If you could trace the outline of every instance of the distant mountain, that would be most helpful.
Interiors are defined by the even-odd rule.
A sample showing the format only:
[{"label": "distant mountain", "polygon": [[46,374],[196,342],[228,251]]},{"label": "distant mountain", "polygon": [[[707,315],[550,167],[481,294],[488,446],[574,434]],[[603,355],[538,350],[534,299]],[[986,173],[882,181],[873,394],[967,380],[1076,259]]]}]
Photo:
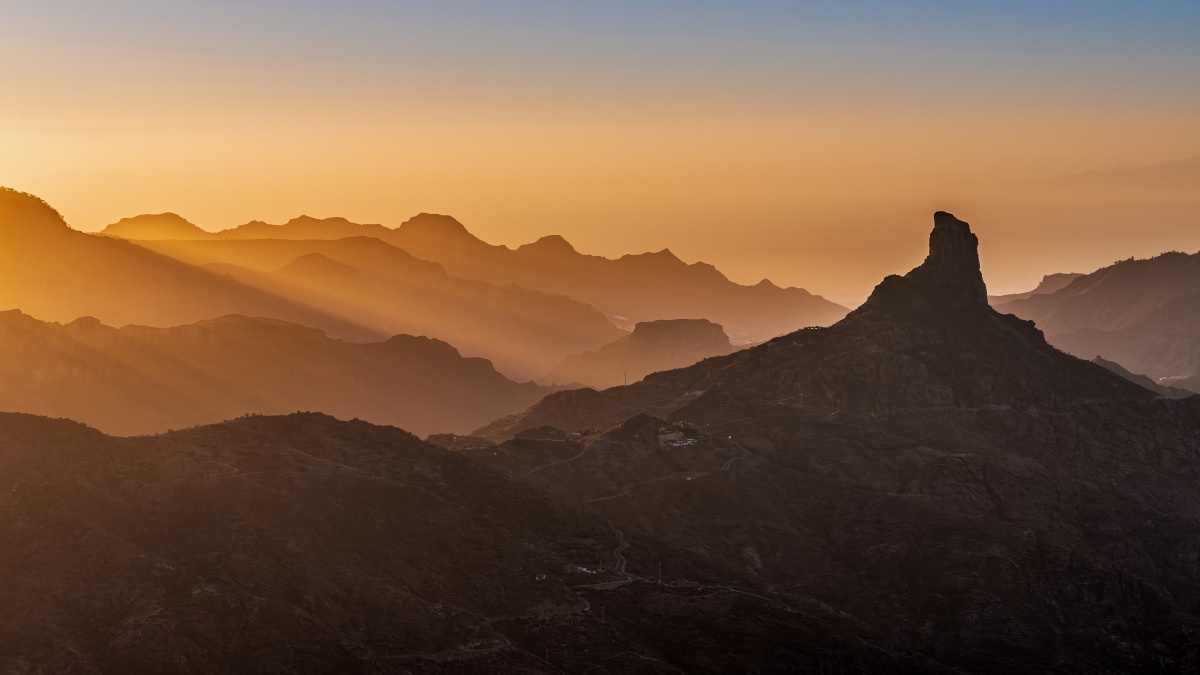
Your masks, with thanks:
[{"label": "distant mountain", "polygon": [[1132,373],[1117,363],[1108,361],[1098,356],[1091,361],[1122,377],[1162,396],[1169,398],[1186,398],[1197,393],[1186,389],[1163,385],[1144,375]]},{"label": "distant mountain", "polygon": [[338,338],[375,339],[386,337],[385,331],[365,327],[334,312],[314,309],[301,299],[287,299],[239,282],[227,276],[196,267],[117,238],[88,234],[71,229],[54,209],[36,197],[0,187],[0,309],[16,308],[48,321],[68,322],[82,316],[93,316],[110,325],[140,324],[171,326],[232,314],[267,316],[321,328]]},{"label": "distant mountain", "polygon": [[1089,358],[1097,354],[1133,372],[1144,373],[1157,380],[1187,378],[1200,372],[1200,255],[1171,252],[1146,260],[1125,260],[1076,279],[1058,291],[995,303],[997,310],[1035,321],[1053,344],[1075,355]]},{"label": "distant mountain", "polygon": [[996,296],[992,295],[988,296],[989,303],[995,306],[1019,299],[1026,299],[1034,295],[1050,294],[1064,288],[1076,279],[1085,275],[1078,273],[1055,273],[1053,274],[1045,275],[1036,288],[1029,292]]},{"label": "distant mountain", "polygon": [[307,216],[300,216],[280,225],[271,224],[261,221],[252,221],[243,225],[215,232],[207,231],[172,213],[155,215],[142,215],[123,219],[104,228],[101,233],[106,235],[135,240],[212,240],[235,239],[335,239],[359,236],[385,238],[392,230],[377,224],[357,224],[342,218],[328,218],[320,219]]},{"label": "distant mountain", "polygon": [[1154,190],[1195,190],[1200,184],[1200,157],[1192,157],[1184,159],[1134,167],[1130,166],[1118,166],[1106,169],[1019,182],[1020,186],[1050,190],[1070,190],[1074,189],[1089,190],[1118,191],[1133,190],[1139,191]]},{"label": "distant mountain", "polygon": [[540,381],[550,384],[579,384],[600,389],[635,382],[651,373],[691,365],[706,358],[730,353],[734,349],[721,326],[703,319],[676,319],[638,323],[630,334],[595,351],[569,357]]},{"label": "distant mountain", "polygon": [[110,433],[125,435],[155,433],[252,414],[276,414],[310,410],[405,427],[423,435],[433,432],[465,432],[501,415],[522,410],[552,390],[508,380],[483,359],[463,357],[446,342],[401,334],[379,343],[358,344],[332,339],[318,330],[275,320],[232,316],[171,328],[136,326],[112,329],[89,317],[64,325],[42,322],[16,311],[0,312],[0,410],[72,418]]},{"label": "distant mountain", "polygon": [[[781,288],[765,280],[751,287],[733,283],[708,263],[685,264],[668,250],[610,259],[578,253],[563,237],[554,234],[515,249],[484,243],[451,216],[422,213],[394,229],[372,224],[356,224],[341,218],[316,219],[304,216],[277,226],[257,221],[202,237],[173,235],[174,229],[166,227],[156,232],[143,231],[145,240],[184,239],[336,239],[359,236],[382,239],[424,260],[439,262],[454,276],[502,285],[515,284],[533,290],[565,295],[595,307],[628,328],[641,321],[681,318],[703,318],[722,324],[738,344],[756,342],[809,325],[826,325],[844,316],[848,309],[798,288]],[[104,232],[117,233],[115,223]]]},{"label": "distant mountain", "polygon": [[358,237],[333,240],[281,240],[143,241],[145,247],[194,265],[202,266],[269,293],[303,303],[388,334],[425,335],[451,343],[465,354],[486,357],[510,377],[525,380],[539,377],[569,355],[598,348],[624,334],[593,307],[564,296],[453,277],[438,264],[422,260],[376,238]]},{"label": "distant mountain", "polygon": [[142,240],[167,239],[202,239],[212,237],[210,233],[174,213],[140,215],[123,219],[106,227],[100,234],[126,239]]},{"label": "distant mountain", "polygon": [[682,318],[703,318],[721,324],[737,344],[762,340],[809,325],[826,325],[844,316],[847,309],[801,289],[778,287],[765,280],[754,286],[735,285],[709,263],[686,264],[668,250],[610,259],[579,253],[561,236],[548,236],[514,250],[485,243],[471,235],[460,223],[447,216],[421,214],[398,227],[388,240],[420,258],[437,261],[453,274],[498,283],[514,283],[528,288],[564,294],[587,303],[630,326],[641,321]]}]

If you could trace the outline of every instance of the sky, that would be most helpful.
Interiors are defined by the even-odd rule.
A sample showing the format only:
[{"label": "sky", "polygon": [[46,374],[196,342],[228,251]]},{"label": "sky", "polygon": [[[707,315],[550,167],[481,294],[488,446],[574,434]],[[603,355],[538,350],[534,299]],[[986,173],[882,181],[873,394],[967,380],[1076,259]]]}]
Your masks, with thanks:
[{"label": "sky", "polygon": [[985,276],[994,292],[1024,291],[1049,272],[1092,270],[1117,259],[1200,248],[1200,174],[1194,163],[1127,171],[1200,156],[1200,1],[1168,2],[594,2],[214,1],[182,3],[0,0],[0,184],[40,195],[80,230],[98,230],[124,216],[171,211],[214,231],[256,219],[279,223],[301,214],[397,225],[418,212],[448,213],[489,242],[516,245],[556,232],[583,251],[611,256],[669,248],[686,261],[711,261],[737,281],[798,285],[846,304],[859,303],[884,274],[906,271],[922,259],[933,210],[951,210],[980,233]]}]

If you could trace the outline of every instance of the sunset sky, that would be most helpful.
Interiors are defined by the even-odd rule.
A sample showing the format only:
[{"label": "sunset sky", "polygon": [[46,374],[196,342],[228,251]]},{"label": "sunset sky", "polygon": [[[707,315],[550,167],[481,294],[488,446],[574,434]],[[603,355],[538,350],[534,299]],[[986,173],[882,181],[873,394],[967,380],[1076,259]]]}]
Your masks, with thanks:
[{"label": "sunset sky", "polygon": [[933,210],[952,210],[982,235],[985,273],[994,292],[1022,291],[1050,271],[1088,271],[1120,258],[1200,248],[1200,160],[1140,172],[1120,170],[1200,157],[1200,2],[672,2],[644,3],[313,1],[97,2],[0,2],[0,184],[35,193],[57,207],[75,228],[94,231],[124,216],[173,211],[210,230],[258,219],[280,223],[301,213],[396,225],[420,211],[452,214],[486,241],[514,245],[561,233],[583,251],[607,255],[670,248],[686,261],[711,261],[738,281],[799,285],[843,303],[859,303],[883,274],[906,270],[922,257]]}]

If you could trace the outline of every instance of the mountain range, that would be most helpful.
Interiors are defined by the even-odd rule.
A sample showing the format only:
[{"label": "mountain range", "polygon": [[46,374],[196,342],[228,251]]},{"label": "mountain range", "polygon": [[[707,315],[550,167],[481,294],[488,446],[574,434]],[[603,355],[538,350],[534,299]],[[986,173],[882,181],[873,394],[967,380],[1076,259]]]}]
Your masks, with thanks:
[{"label": "mountain range", "polygon": [[87,316],[64,325],[39,321],[14,309],[0,314],[0,410],[69,418],[112,434],[127,435],[156,433],[220,421],[248,414],[278,414],[310,410],[402,427],[417,433],[466,432],[499,416],[524,409],[552,390],[532,383],[518,384],[502,376],[483,358],[464,358],[446,342],[401,334],[378,343],[354,343],[330,338],[319,330],[277,320],[229,316],[166,329],[132,325],[117,329]]},{"label": "mountain range", "polygon": [[293,672],[913,672],[1189,672],[1200,666],[1200,396],[1173,399],[1052,347],[1032,322],[991,309],[979,265],[977,240],[966,223],[938,212],[926,261],[906,275],[885,278],[865,304],[829,328],[802,329],[762,344],[622,386],[554,392],[526,411],[497,419],[456,450],[431,446],[399,430],[312,414],[249,418],[152,437],[116,439],[68,421],[0,414],[5,588],[0,651],[9,670],[31,662],[53,671],[286,670]]},{"label": "mountain range", "polygon": [[567,356],[599,347],[625,334],[594,308],[562,295],[529,290],[512,284],[498,285],[451,276],[437,263],[427,262],[376,238],[353,237],[340,239],[280,240],[142,241],[146,248],[228,277],[250,287],[336,314],[380,333],[423,335],[446,341],[468,355],[487,357],[505,374],[523,380],[538,378]]},{"label": "mountain range", "polygon": [[999,302],[995,306],[999,309],[1036,322],[1053,344],[1082,358],[1103,357],[1133,372],[1145,374],[1160,382],[1177,386],[1200,374],[1200,313],[1195,312],[1200,303],[1200,255],[1171,252],[1148,259],[1128,259],[1071,280],[1069,284],[1050,293],[1042,293]]},{"label": "mountain range", "polygon": [[562,236],[552,235],[514,249],[482,242],[453,217],[423,213],[392,229],[376,224],[356,224],[341,218],[315,219],[304,215],[279,226],[255,222],[211,234],[173,214],[132,217],[106,227],[104,234],[138,240],[178,240],[169,248],[150,246],[187,257],[189,249],[200,247],[193,242],[254,239],[289,240],[337,239],[356,236],[368,237],[387,242],[423,260],[437,262],[455,277],[502,285],[515,284],[527,289],[561,294],[593,306],[627,329],[641,321],[681,318],[703,318],[723,325],[738,343],[759,341],[809,325],[826,325],[844,316],[847,309],[799,288],[780,288],[765,280],[754,286],[736,285],[708,263],[684,263],[668,250],[609,259],[577,252]]}]

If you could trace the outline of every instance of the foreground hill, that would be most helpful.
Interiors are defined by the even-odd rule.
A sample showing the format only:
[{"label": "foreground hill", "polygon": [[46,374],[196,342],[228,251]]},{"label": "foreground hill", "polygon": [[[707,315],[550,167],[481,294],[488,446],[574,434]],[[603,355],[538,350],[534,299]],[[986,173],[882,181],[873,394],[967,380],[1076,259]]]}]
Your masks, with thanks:
[{"label": "foreground hill", "polygon": [[447,341],[467,355],[486,357],[510,377],[527,380],[539,377],[568,355],[600,347],[624,334],[595,309],[571,298],[507,285],[496,285],[450,276],[439,264],[421,260],[376,238],[353,237],[335,240],[281,240],[145,241],[144,246],[182,261],[219,272],[249,286],[342,316],[356,323],[389,334],[423,335]]},{"label": "foreground hill", "polygon": [[87,234],[70,229],[55,210],[36,197],[0,187],[0,309],[19,309],[45,319],[64,322],[91,315],[106,323],[120,325],[135,323],[163,326],[183,324],[230,314],[268,316],[324,329],[332,335],[352,339],[386,338],[386,333],[360,325],[337,314],[314,309],[299,300],[287,299],[207,270],[203,270],[120,239]]},{"label": "foreground hill", "polygon": [[358,344],[332,339],[319,330],[274,320],[232,316],[171,328],[136,326],[111,328],[90,317],[65,325],[41,322],[17,311],[0,312],[0,410],[70,418],[121,435],[154,433],[251,414],[275,414],[315,409],[346,417],[402,426],[420,434],[467,431],[495,417],[524,409],[551,390],[509,381],[482,358],[464,358],[451,346],[433,339],[400,335],[379,343]]},{"label": "foreground hill", "polygon": [[[989,308],[973,235],[965,223],[939,212],[925,263],[903,277],[887,277],[863,306],[829,329],[804,330],[753,348],[601,392],[582,390],[553,394],[526,413],[500,421],[480,431],[501,444],[469,452],[480,460],[597,510],[632,540],[652,536],[673,547],[701,553],[712,565],[747,574],[770,590],[763,595],[793,607],[815,601],[956,672],[1187,672],[1200,664],[1200,510],[1200,396],[1173,401],[1050,346],[1033,324]],[[633,573],[655,579],[655,564],[633,546],[624,554]],[[553,439],[546,425],[570,432]]]},{"label": "foreground hill", "polygon": [[754,286],[742,286],[731,281],[707,263],[686,264],[667,250],[612,259],[579,253],[561,236],[549,236],[515,249],[488,244],[474,236],[459,222],[448,216],[421,213],[393,230],[377,224],[356,224],[341,218],[315,219],[303,215],[280,226],[256,222],[214,233],[181,228],[170,214],[163,216],[141,216],[111,225],[104,232],[117,236],[147,240],[335,239],[360,236],[382,239],[422,259],[440,263],[454,276],[503,285],[513,283],[528,289],[565,295],[588,304],[629,327],[640,321],[682,318],[704,318],[723,325],[739,344],[760,341],[808,325],[826,325],[846,315],[847,309],[799,288],[780,288],[766,280]]},{"label": "foreground hill", "polygon": [[[0,670],[7,672],[170,673],[649,673],[808,670],[812,671],[941,672],[938,666],[818,603],[790,607],[764,595],[757,583],[648,538],[629,539],[598,514],[395,429],[310,414],[251,418],[154,437],[116,439],[68,422],[0,413],[0,572],[9,581],[0,588]],[[660,561],[669,577],[692,582],[664,585],[630,581]],[[636,545],[640,564],[628,567],[623,552]]]},{"label": "foreground hill", "polygon": [[701,319],[676,319],[637,323],[631,333],[595,351],[569,357],[540,381],[551,384],[579,384],[600,389],[638,381],[650,373],[687,366],[709,357],[727,354],[734,350],[728,338],[720,325]]},{"label": "foreground hill", "polygon": [[1200,374],[1200,274],[1200,255],[1171,252],[1146,260],[1125,260],[1074,280],[1056,292],[1029,296],[996,305],[997,310],[1035,321],[1054,345],[1083,358],[1099,355],[1134,372],[1143,373],[1169,384]]}]

